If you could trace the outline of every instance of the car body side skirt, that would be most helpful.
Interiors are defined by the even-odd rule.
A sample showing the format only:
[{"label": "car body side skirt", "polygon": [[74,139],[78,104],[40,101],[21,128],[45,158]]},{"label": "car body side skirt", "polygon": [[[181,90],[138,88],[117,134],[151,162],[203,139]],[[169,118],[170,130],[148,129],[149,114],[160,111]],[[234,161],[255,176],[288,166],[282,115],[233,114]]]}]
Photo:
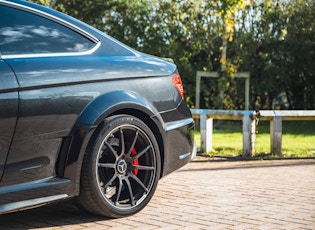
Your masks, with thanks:
[{"label": "car body side skirt", "polygon": [[[69,179],[52,177],[35,181],[14,185],[2,187],[0,189],[1,200],[0,203],[0,214],[7,213],[13,211],[27,209],[36,206],[40,206],[58,200],[68,198],[70,193],[72,195],[72,183]],[[41,196],[46,193],[45,197]]]}]

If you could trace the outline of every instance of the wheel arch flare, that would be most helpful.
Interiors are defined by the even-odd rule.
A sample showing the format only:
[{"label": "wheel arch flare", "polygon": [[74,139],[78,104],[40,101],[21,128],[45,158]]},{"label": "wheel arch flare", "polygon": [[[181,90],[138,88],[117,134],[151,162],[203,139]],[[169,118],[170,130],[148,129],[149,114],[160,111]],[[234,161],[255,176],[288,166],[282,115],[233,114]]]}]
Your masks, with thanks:
[{"label": "wheel arch flare", "polygon": [[[97,128],[105,121],[105,119],[111,116],[123,114],[131,115],[136,117],[143,121],[152,131],[156,136],[157,141],[160,148],[162,167],[163,167],[164,144],[163,133],[164,132],[163,125],[163,121],[157,110],[145,99],[140,95],[134,92],[126,91],[114,91],[101,95],[88,104],[79,116],[70,134],[71,139],[66,137],[65,141],[69,144],[65,144],[61,150],[57,167],[59,176],[65,177],[71,179],[74,183],[74,195],[78,195],[80,184],[80,176],[83,159],[86,149],[94,133],[97,132]],[[163,168],[160,169],[162,175]]]}]

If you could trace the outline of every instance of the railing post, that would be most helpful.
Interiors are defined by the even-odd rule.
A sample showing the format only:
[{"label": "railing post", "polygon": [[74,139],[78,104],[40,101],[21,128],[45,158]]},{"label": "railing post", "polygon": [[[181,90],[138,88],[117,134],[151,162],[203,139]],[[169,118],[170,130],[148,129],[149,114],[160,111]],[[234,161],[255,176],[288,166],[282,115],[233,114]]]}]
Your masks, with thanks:
[{"label": "railing post", "polygon": [[256,114],[255,112],[247,111],[245,111],[245,113],[243,117],[243,150],[242,157],[250,157],[254,154],[255,150],[255,140],[256,130],[256,126],[255,122]]},{"label": "railing post", "polygon": [[273,119],[270,120],[270,141],[271,153],[277,154],[278,156],[282,156],[282,119],[281,112],[277,110],[275,110]]},{"label": "railing post", "polygon": [[203,113],[201,114],[200,115],[200,135],[201,151],[204,153],[206,149],[206,125],[207,115]]},{"label": "railing post", "polygon": [[207,118],[206,127],[206,153],[208,153],[212,151],[212,147],[213,131],[213,118]]},{"label": "railing post", "polygon": [[207,114],[203,113],[200,116],[200,125],[201,143],[201,148],[202,152],[207,153],[211,151],[212,149],[212,142],[213,124],[213,119],[211,118],[207,118]]}]

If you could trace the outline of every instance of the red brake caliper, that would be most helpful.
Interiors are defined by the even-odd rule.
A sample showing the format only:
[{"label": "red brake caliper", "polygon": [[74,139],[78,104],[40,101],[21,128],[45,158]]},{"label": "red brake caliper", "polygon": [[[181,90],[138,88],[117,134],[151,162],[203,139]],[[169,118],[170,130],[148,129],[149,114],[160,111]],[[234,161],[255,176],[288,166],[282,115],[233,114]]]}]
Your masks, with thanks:
[{"label": "red brake caliper", "polygon": [[[137,157],[133,162],[134,167],[135,166],[138,166],[139,165],[139,161]],[[138,174],[139,169],[138,171],[138,169],[134,169],[133,172],[133,174],[137,176]],[[136,154],[137,153],[135,148],[133,148],[131,154],[132,156]]]}]

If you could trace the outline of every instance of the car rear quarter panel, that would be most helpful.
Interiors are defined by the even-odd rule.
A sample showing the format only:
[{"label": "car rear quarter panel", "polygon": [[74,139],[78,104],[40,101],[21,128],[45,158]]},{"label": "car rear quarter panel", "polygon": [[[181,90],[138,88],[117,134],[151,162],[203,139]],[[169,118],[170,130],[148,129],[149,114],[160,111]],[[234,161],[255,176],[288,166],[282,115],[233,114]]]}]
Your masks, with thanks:
[{"label": "car rear quarter panel", "polygon": [[[7,59],[6,61],[14,70],[20,85],[20,96],[19,117],[13,142],[7,161],[5,172],[1,185],[6,186],[14,184],[28,182],[30,178],[34,180],[52,176],[56,176],[56,163],[68,158],[69,169],[78,158],[78,153],[82,153],[84,149],[78,149],[79,141],[88,140],[87,130],[98,125],[107,114],[113,113],[117,110],[130,108],[146,113],[149,117],[158,116],[176,108],[178,104],[177,92],[171,83],[171,76],[175,66],[153,58],[127,57],[96,57],[62,57]],[[69,136],[79,139],[73,139],[71,146],[76,150],[70,150],[72,155],[65,157],[59,157],[60,149],[65,147],[61,143]],[[70,177],[73,169],[64,173]],[[63,170],[59,167],[58,175]],[[90,111],[94,112],[92,117]]]}]

